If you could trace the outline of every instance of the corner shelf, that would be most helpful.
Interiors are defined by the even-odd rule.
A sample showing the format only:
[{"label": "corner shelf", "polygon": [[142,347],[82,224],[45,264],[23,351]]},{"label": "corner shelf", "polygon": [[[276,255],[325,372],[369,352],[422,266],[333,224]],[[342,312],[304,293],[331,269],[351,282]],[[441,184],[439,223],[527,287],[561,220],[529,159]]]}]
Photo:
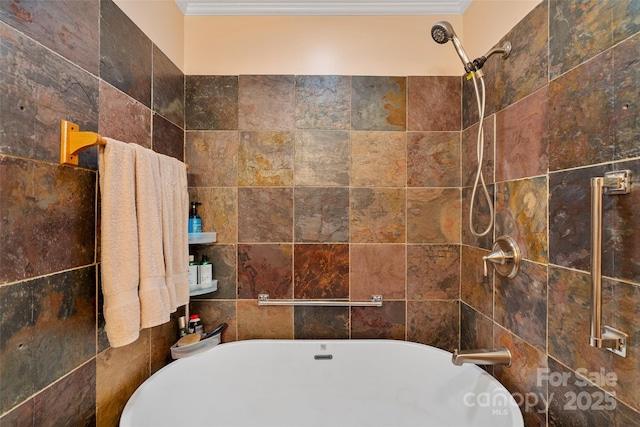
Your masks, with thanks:
[{"label": "corner shelf", "polygon": [[213,292],[217,291],[218,287],[218,280],[212,280],[210,286],[206,287],[193,287],[193,289],[190,285],[189,294],[191,296],[195,296]]},{"label": "corner shelf", "polygon": [[188,233],[188,244],[209,244],[217,242],[217,232],[202,232],[200,233]]}]

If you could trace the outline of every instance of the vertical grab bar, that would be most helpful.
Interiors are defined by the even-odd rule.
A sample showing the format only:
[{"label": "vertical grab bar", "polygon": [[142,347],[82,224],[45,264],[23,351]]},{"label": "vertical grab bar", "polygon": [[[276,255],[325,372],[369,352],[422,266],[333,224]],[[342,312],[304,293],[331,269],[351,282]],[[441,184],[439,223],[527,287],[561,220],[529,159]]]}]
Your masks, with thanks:
[{"label": "vertical grab bar", "polygon": [[628,194],[630,190],[630,171],[625,171],[607,172],[604,177],[591,178],[591,315],[590,346],[598,348],[605,348],[625,358],[629,335],[608,326],[604,326],[604,334],[601,326],[602,317],[602,266],[601,262],[602,246],[602,200],[603,190],[610,194]]}]

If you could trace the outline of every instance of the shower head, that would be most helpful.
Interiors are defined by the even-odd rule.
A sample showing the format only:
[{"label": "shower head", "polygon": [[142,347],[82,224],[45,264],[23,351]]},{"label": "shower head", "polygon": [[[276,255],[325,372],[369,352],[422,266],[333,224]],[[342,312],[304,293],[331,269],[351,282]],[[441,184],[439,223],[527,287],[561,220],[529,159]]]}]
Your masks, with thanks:
[{"label": "shower head", "polygon": [[453,43],[457,53],[463,63],[466,72],[476,71],[473,64],[469,59],[457,36],[450,23],[446,21],[437,22],[432,28],[431,31],[432,38],[439,44],[446,44],[450,39]]}]

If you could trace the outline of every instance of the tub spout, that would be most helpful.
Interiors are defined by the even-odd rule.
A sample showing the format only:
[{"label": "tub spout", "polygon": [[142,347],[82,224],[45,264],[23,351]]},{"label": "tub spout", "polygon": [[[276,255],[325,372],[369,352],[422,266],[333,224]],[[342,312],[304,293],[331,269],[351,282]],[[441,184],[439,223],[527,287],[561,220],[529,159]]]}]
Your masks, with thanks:
[{"label": "tub spout", "polygon": [[510,352],[505,346],[490,350],[486,349],[478,349],[458,351],[457,349],[453,352],[452,361],[453,364],[459,366],[465,363],[470,363],[482,365],[506,365],[508,368],[511,364],[512,357]]}]

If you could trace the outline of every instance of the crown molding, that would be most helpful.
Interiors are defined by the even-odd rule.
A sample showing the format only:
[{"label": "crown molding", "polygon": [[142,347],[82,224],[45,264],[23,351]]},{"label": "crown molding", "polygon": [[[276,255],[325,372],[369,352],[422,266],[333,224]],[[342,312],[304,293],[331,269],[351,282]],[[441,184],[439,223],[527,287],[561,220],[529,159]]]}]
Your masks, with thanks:
[{"label": "crown molding", "polygon": [[246,15],[420,15],[443,14],[462,14],[470,4],[471,0],[367,0],[280,0],[276,1],[256,0],[175,0],[184,15],[218,15],[223,16]]}]

